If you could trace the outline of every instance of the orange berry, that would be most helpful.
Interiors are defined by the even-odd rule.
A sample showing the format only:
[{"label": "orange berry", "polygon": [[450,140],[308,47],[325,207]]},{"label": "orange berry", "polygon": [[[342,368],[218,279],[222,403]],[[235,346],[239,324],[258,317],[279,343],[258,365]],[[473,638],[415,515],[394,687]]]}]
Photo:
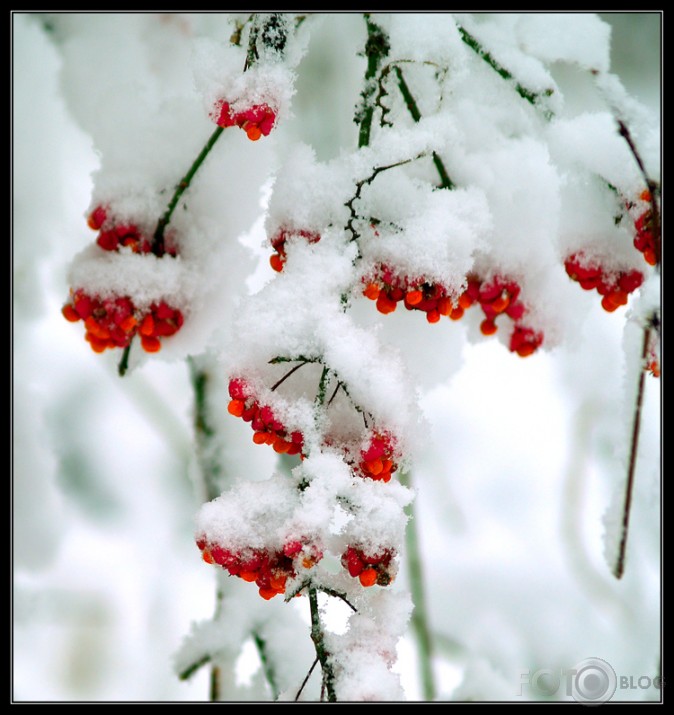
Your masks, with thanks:
[{"label": "orange berry", "polygon": [[278,593],[284,591],[287,579],[287,575],[282,573],[272,574],[270,577],[270,587]]},{"label": "orange berry", "polygon": [[650,190],[646,189],[641,192],[639,198],[644,201],[649,202],[651,201],[651,195]]},{"label": "orange berry", "polygon": [[211,553],[208,549],[204,549],[202,554],[202,558],[206,563],[210,564],[214,564],[215,562],[213,557]]},{"label": "orange berry", "polygon": [[381,459],[376,459],[365,463],[366,468],[371,474],[376,476],[381,473],[384,467]]},{"label": "orange berry", "polygon": [[274,253],[274,254],[270,256],[269,261],[272,268],[277,272],[282,272],[283,270],[284,262],[279,254]]},{"label": "orange berry", "polygon": [[293,444],[280,437],[276,437],[272,445],[275,452],[282,454],[288,451]]},{"label": "orange berry", "polygon": [[255,432],[252,438],[254,443],[259,445],[266,444],[269,435],[265,432]]},{"label": "orange berry", "polygon": [[229,402],[228,407],[228,412],[236,417],[241,417],[245,409],[245,402],[242,400],[234,399]]},{"label": "orange berry", "polygon": [[450,319],[455,321],[460,320],[463,316],[465,312],[463,307],[459,303],[459,306],[455,308],[452,308],[449,314]]},{"label": "orange berry", "polygon": [[601,303],[602,307],[608,312],[614,312],[621,305],[615,301],[613,294],[608,294],[603,297]]},{"label": "orange berry", "polygon": [[143,319],[139,331],[143,336],[151,336],[154,331],[154,320],[151,314],[147,314]]},{"label": "orange berry", "polygon": [[69,304],[64,305],[62,309],[62,313],[65,318],[70,322],[76,322],[81,319],[79,315],[71,304],[67,303]]},{"label": "orange berry", "polygon": [[364,289],[363,294],[364,296],[371,300],[377,300],[380,293],[380,289],[378,285],[374,283],[371,283]]},{"label": "orange berry", "polygon": [[436,309],[432,309],[427,312],[426,317],[427,321],[432,324],[439,322],[441,316],[439,311]]},{"label": "orange berry", "polygon": [[153,353],[158,352],[161,348],[161,343],[159,339],[153,336],[141,335],[141,344],[144,350],[149,353]]},{"label": "orange berry", "polygon": [[450,299],[447,296],[439,298],[438,303],[438,311],[441,316],[448,316],[452,310],[452,304]]},{"label": "orange berry", "polygon": [[489,319],[486,319],[481,322],[480,329],[483,335],[488,336],[492,335],[496,333],[498,329],[494,321]]},{"label": "orange berry", "polygon": [[497,298],[491,303],[491,306],[495,312],[495,313],[499,314],[503,312],[507,308],[510,303],[510,296],[504,292]]},{"label": "orange berry", "polygon": [[377,303],[376,304],[377,310],[383,314],[387,314],[391,313],[395,311],[397,307],[397,303],[389,298],[384,291],[381,291],[377,299]]},{"label": "orange berry", "polygon": [[91,347],[94,352],[98,353],[102,353],[107,349],[108,345],[107,340],[102,340],[98,338],[90,333],[85,334],[85,339],[89,342]]},{"label": "orange berry", "polygon": [[129,315],[128,317],[123,320],[120,324],[120,328],[126,333],[130,332],[134,329],[137,324],[137,321],[133,315]]},{"label": "orange berry", "polygon": [[377,579],[377,573],[374,568],[369,568],[364,570],[360,573],[359,578],[361,585],[365,587],[371,587],[376,583]]},{"label": "orange berry", "polygon": [[467,292],[464,292],[459,298],[459,306],[465,310],[469,308],[473,303],[473,299],[469,296]]},{"label": "orange berry", "polygon": [[526,357],[532,355],[536,350],[536,346],[531,343],[526,343],[518,347],[516,351],[520,357]]},{"label": "orange berry", "polygon": [[647,370],[651,372],[654,377],[659,378],[661,374],[659,365],[657,361],[653,360],[647,366]]},{"label": "orange berry", "polygon": [[261,587],[259,591],[260,596],[266,600],[269,600],[277,595],[277,591],[271,588]]},{"label": "orange berry", "polygon": [[238,575],[242,579],[247,582],[253,582],[257,580],[258,575],[258,571],[246,571],[242,570]]},{"label": "orange berry", "polygon": [[255,124],[247,124],[249,125],[244,124],[243,127],[248,137],[252,141],[256,141],[262,136],[262,132],[259,126]]},{"label": "orange berry", "polygon": [[651,248],[647,248],[643,254],[646,261],[649,265],[654,266],[656,265],[657,261],[655,253]]},{"label": "orange berry", "polygon": [[405,298],[405,302],[410,305],[414,306],[421,302],[423,298],[423,294],[421,290],[413,290],[408,292]]}]

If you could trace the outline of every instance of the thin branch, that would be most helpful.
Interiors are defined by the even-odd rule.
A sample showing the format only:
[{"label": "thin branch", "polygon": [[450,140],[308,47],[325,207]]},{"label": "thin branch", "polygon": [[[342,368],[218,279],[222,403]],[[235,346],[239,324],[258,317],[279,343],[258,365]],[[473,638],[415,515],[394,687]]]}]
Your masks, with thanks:
[{"label": "thin branch", "polygon": [[322,668],[324,684],[327,689],[328,702],[336,702],[337,699],[334,687],[334,673],[324,641],[324,636],[320,620],[320,616],[318,607],[317,592],[315,587],[309,587],[308,591],[309,597],[311,616],[311,637],[315,647],[317,658],[320,662]]},{"label": "thin branch", "polygon": [[332,394],[332,395],[328,401],[327,406],[328,407],[331,405],[337,394],[337,393],[342,385],[342,381],[338,381],[336,386]]},{"label": "thin branch", "polygon": [[354,207],[354,202],[361,197],[362,190],[364,186],[371,184],[378,175],[383,172],[397,167],[402,166],[417,160],[426,154],[422,153],[417,156],[387,165],[374,168],[373,173],[369,176],[356,182],[356,193],[343,205],[349,209],[350,216],[345,229],[351,232],[352,236],[351,241],[356,241],[360,236],[353,226],[354,222],[358,217]]},{"label": "thin branch", "polygon": [[[419,122],[421,118],[421,114],[414,98],[411,93],[400,68],[397,65],[394,70],[398,79],[398,85],[409,112],[415,122]],[[450,179],[443,162],[437,153],[433,150],[432,154],[433,162],[440,177],[441,181],[440,188],[451,190],[456,187]]]},{"label": "thin branch", "polygon": [[298,701],[301,694],[304,688],[315,668],[315,667],[319,661],[318,657],[316,657],[311,666],[300,687],[294,699],[296,701]]},{"label": "thin branch", "polygon": [[554,90],[550,88],[546,90],[541,94],[528,89],[518,82],[510,72],[496,61],[490,53],[482,47],[478,40],[469,33],[462,26],[457,25],[458,30],[464,43],[469,47],[505,80],[512,83],[516,92],[533,106],[541,111],[546,119],[551,119],[554,115],[549,109],[542,107],[539,101],[542,96],[549,96],[553,94]]},{"label": "thin branch", "polygon": [[295,372],[303,366],[307,364],[308,361],[303,360],[289,371],[282,377],[270,388],[272,392],[276,390],[279,386]]},{"label": "thin branch", "polygon": [[637,458],[641,416],[644,392],[645,378],[644,366],[648,353],[651,327],[649,323],[644,329],[640,371],[635,408],[626,486],[623,507],[622,518],[621,535],[618,554],[613,573],[617,579],[621,579],[624,573],[626,548],[629,526],[635,470]]},{"label": "thin branch", "polygon": [[357,608],[346,598],[346,595],[338,591],[328,588],[324,587],[320,587],[321,592],[325,593],[325,594],[339,599],[345,602],[354,612],[358,612]]},{"label": "thin branch", "polygon": [[190,665],[178,674],[179,680],[186,680],[190,678],[196,671],[204,665],[210,662],[211,658],[211,654],[206,654],[201,658]]},{"label": "thin branch", "polygon": [[208,140],[186,174],[176,187],[173,195],[169,203],[165,212],[159,220],[153,236],[152,252],[156,255],[160,256],[164,254],[164,232],[171,219],[173,213],[182,195],[189,187],[194,177],[215,144],[224,130],[224,127],[217,127]]}]

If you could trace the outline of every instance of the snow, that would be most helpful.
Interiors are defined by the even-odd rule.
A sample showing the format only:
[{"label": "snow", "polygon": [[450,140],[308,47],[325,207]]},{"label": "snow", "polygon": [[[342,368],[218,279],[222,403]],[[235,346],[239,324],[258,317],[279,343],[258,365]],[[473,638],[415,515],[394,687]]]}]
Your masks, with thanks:
[{"label": "snow", "polygon": [[[660,308],[662,280],[632,244],[645,181],[615,119],[626,122],[652,181],[660,178],[659,122],[610,71],[611,28],[595,14],[528,13],[372,15],[391,41],[368,146],[358,148],[353,113],[365,68],[366,23],[354,16],[280,17],[289,42],[282,53],[257,38],[258,61],[247,60],[248,40],[272,15],[48,13],[14,15],[15,116],[14,263],[14,419],[15,695],[18,700],[207,699],[207,665],[185,683],[175,677],[206,657],[222,673],[222,700],[293,699],[317,654],[309,633],[308,583],[320,593],[321,626],[340,701],[418,699],[419,683],[396,664],[401,647],[413,643],[407,529],[411,517],[419,532],[439,698],[461,700],[518,700],[521,671],[571,667],[589,656],[605,658],[620,675],[655,675],[659,656],[660,398],[656,377],[646,381],[626,572],[622,582],[612,581],[645,324]],[[462,319],[431,322],[420,309],[382,315],[362,291],[383,264],[396,276],[441,285],[456,308],[470,278],[516,281],[525,312],[517,323],[545,335],[537,354],[522,359],[508,348],[514,320],[498,313],[496,338],[481,333],[482,308],[473,305]],[[65,323],[59,308],[77,288],[99,297],[129,295],[140,310],[163,299],[182,311],[186,324],[150,355],[134,342],[128,375],[118,379],[119,349],[94,356],[79,324]],[[194,538],[236,553],[277,552],[299,541],[284,597],[259,598],[256,586],[202,561]],[[149,237],[187,175],[167,229],[177,248],[177,257],[100,249],[85,219],[97,205]],[[301,459],[252,442],[251,424],[228,413],[231,378],[239,378],[286,429],[303,436]],[[601,297],[568,278],[563,261],[578,251],[610,272],[640,270],[645,283],[612,315],[600,308]],[[198,168],[193,162],[214,132],[213,107],[221,99],[240,112],[265,103],[278,114],[272,133],[253,142],[236,125],[225,129]],[[385,438],[398,468],[389,482],[364,475],[372,439]],[[369,585],[342,562],[349,548],[390,561],[367,565],[383,585]],[[272,271],[268,261],[280,230],[287,234],[282,272]],[[468,31],[513,78],[505,79],[465,41]],[[421,116],[413,120],[393,67],[401,70]],[[322,666],[318,665],[301,698],[318,700]],[[202,413],[193,403],[196,370],[206,381]],[[658,699],[659,692],[619,692],[626,698]],[[455,187],[440,190],[439,160]],[[321,77],[329,87],[314,88],[305,78]],[[248,678],[235,675],[253,657]],[[242,26],[240,46],[228,40]],[[654,330],[651,352],[661,355]]]}]

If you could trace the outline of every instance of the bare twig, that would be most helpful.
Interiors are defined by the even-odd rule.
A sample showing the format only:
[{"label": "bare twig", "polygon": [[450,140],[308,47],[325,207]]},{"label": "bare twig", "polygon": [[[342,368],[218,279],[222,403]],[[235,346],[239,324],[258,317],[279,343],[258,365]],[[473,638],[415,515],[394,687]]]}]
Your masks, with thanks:
[{"label": "bare twig", "polygon": [[300,687],[294,699],[296,701],[298,701],[301,694],[304,688],[315,668],[315,667],[319,661],[318,657],[316,657],[311,666]]},{"label": "bare twig", "polygon": [[640,427],[645,381],[645,371],[644,367],[647,356],[650,339],[651,325],[649,324],[644,329],[642,350],[639,379],[634,414],[630,453],[622,516],[621,535],[618,553],[613,573],[616,578],[621,579],[624,573],[626,548],[628,535],[635,471],[637,458]]}]

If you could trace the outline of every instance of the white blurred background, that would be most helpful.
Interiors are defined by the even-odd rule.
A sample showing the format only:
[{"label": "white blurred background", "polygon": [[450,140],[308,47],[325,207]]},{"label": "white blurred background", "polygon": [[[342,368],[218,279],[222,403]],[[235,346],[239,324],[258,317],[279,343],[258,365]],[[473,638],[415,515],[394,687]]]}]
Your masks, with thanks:
[{"label": "white blurred background", "polygon": [[[172,670],[172,658],[193,622],[211,617],[215,602],[213,570],[202,563],[193,541],[193,517],[200,500],[193,481],[192,389],[185,363],[155,360],[119,380],[114,355],[95,355],[83,341],[81,331],[61,318],[69,260],[93,239],[82,218],[91,198],[91,173],[99,163],[90,139],[75,122],[65,102],[69,91],[59,76],[60,58],[43,24],[21,12],[13,15],[13,472],[12,507],[13,701],[207,701],[207,670],[182,683]],[[604,658],[620,676],[656,676],[660,666],[660,382],[648,380],[626,573],[621,582],[614,580],[603,556],[603,520],[625,471],[625,440],[630,425],[623,398],[625,365],[623,345],[637,344],[624,333],[625,313],[606,314],[598,307],[580,327],[578,343],[520,361],[496,342],[468,345],[462,336],[448,342],[460,351],[442,384],[427,386],[423,406],[432,428],[432,446],[413,474],[430,621],[436,644],[435,668],[439,699],[519,700],[521,674],[538,668],[567,669],[589,657]],[[630,92],[659,115],[661,95],[660,15],[656,14],[602,14],[613,30],[612,66]],[[308,106],[351,106],[357,100],[360,64],[329,94],[343,51],[359,49],[359,36],[337,42],[327,22],[314,33],[295,101],[298,115],[309,117]],[[399,670],[409,700],[422,698],[413,637],[401,644]],[[327,133],[318,116],[304,129],[327,156],[353,138],[347,132]],[[239,469],[267,475],[273,463],[245,437]],[[241,699],[257,695],[246,687],[256,663],[245,652],[238,674]],[[659,700],[657,688],[620,689],[613,700]],[[404,572],[395,587],[405,588]]]}]

